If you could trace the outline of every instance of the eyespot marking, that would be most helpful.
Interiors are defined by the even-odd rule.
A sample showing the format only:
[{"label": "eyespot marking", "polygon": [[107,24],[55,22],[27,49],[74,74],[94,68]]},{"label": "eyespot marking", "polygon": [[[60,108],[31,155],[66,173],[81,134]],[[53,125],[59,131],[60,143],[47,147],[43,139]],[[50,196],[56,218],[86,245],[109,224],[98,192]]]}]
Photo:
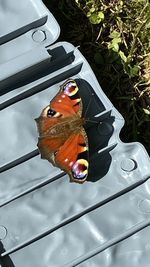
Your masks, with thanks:
[{"label": "eyespot marking", "polygon": [[87,160],[83,159],[80,159],[78,160],[73,164],[72,169],[72,174],[75,179],[80,180],[85,179],[87,175],[88,171],[88,165],[89,165]]},{"label": "eyespot marking", "polygon": [[49,118],[53,118],[53,117],[57,118],[61,116],[61,113],[57,112],[49,107],[47,107],[44,111],[44,116],[48,117]]},{"label": "eyespot marking", "polygon": [[63,88],[64,92],[64,94],[68,95],[69,97],[74,95],[78,92],[78,88],[75,82],[71,80],[69,81],[65,84],[64,84]]},{"label": "eyespot marking", "polygon": [[47,111],[47,117],[54,117],[56,115],[56,111],[49,108]]}]

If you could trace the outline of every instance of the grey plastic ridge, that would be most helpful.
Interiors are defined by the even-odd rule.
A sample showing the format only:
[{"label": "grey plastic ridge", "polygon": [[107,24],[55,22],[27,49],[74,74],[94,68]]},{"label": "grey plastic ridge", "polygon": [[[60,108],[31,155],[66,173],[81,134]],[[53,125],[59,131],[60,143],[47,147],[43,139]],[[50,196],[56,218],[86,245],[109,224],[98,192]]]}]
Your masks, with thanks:
[{"label": "grey plastic ridge", "polygon": [[75,65],[71,68],[69,70],[66,68],[64,68],[64,73],[63,71],[59,74],[55,76],[52,76],[52,78],[44,79],[46,80],[40,83],[41,84],[36,85],[25,91],[11,98],[0,104],[0,110],[2,110],[6,108],[11,105],[12,105],[29,97],[50,87],[56,83],[61,82],[61,81],[66,79],[76,74],[81,70],[82,64],[82,63]]},{"label": "grey plastic ridge", "polygon": [[15,160],[10,162],[6,164],[1,167],[0,168],[0,173],[1,173],[10,169],[17,166],[18,165],[38,155],[39,155],[39,151],[40,150],[36,149],[35,150],[27,154],[23,155],[24,156],[17,158],[19,159],[15,159]]},{"label": "grey plastic ridge", "polygon": [[33,22],[23,26],[24,27],[19,28],[15,30],[14,31],[2,36],[1,38],[0,36],[0,45],[1,45],[12,40],[29,31],[35,28],[39,27],[43,25],[47,22],[48,18],[48,15],[46,15],[34,21]]},{"label": "grey plastic ridge", "polygon": [[1,77],[0,86],[1,88],[9,85],[11,87],[15,80],[19,80],[19,82],[23,79],[29,78],[30,76],[35,74],[35,73],[39,72],[44,69],[48,68],[51,57],[47,51],[44,47],[36,47],[35,49],[31,50],[26,53],[11,60],[1,65],[0,64],[0,69]]},{"label": "grey plastic ridge", "polygon": [[2,203],[0,203],[0,207],[2,207],[10,203],[15,200],[21,198],[19,197],[23,197],[23,196],[32,192],[35,190],[39,189],[39,188],[44,186],[57,180],[63,177],[65,174],[66,173],[62,172],[61,173],[56,175],[56,176],[48,178],[48,179],[42,181],[42,182],[35,184],[37,185],[32,186],[27,189],[23,191],[19,194],[15,195],[11,198],[10,198],[4,202]]},{"label": "grey plastic ridge", "polygon": [[72,261],[67,264],[66,264],[61,267],[73,267],[77,266],[82,263],[93,257],[103,251],[124,240],[145,228],[149,226],[150,226],[150,219],[148,219],[143,222],[137,224],[133,227],[127,231],[112,239],[106,242],[102,245],[93,250],[88,253],[81,256]]},{"label": "grey plastic ridge", "polygon": [[[20,81],[25,82],[30,81],[30,77],[32,78],[33,74],[38,79],[40,78],[38,76],[42,75],[44,71],[48,71],[52,73],[61,68],[62,68],[61,65],[68,60],[73,61],[73,52],[71,52],[67,54],[62,56],[61,58],[54,60],[51,61],[51,52],[50,50],[40,46],[40,47],[36,48],[32,51],[30,51],[14,59],[9,62],[7,62],[2,65],[0,65],[1,73],[2,79],[1,77],[0,86],[0,94],[2,95],[12,90],[12,88],[16,86]],[[7,71],[8,67],[10,68],[10,71]],[[4,67],[4,72],[3,70]]]},{"label": "grey plastic ridge", "polygon": [[[64,226],[69,224],[79,219],[83,216],[93,211],[116,199],[127,193],[131,192],[134,189],[138,187],[144,183],[150,178],[148,177],[144,177],[143,179],[127,187],[103,200],[82,210],[78,213],[71,216],[57,224],[48,230],[30,238],[31,239],[26,240],[20,244],[11,248],[7,250],[3,253],[0,255],[3,257],[9,254],[11,254],[19,250],[24,248],[29,245],[43,238],[61,228]],[[52,182],[57,179],[60,179],[63,175],[64,177],[64,173],[61,173],[63,174],[59,177],[53,180],[52,181]],[[46,183],[42,184],[42,183],[39,185],[44,186],[48,183]],[[30,192],[38,188],[34,187],[33,189],[28,192]],[[126,234],[124,234],[120,236],[123,238]],[[115,244],[114,241],[113,241],[111,241],[109,242]],[[127,230],[127,236],[129,231],[130,234],[130,229],[128,232]],[[138,230],[140,230],[145,227],[141,226],[143,227]],[[107,247],[107,241],[106,243],[106,249]],[[141,224],[144,225],[145,225],[145,223]],[[150,222],[150,220],[147,221]],[[94,253],[93,257],[95,255]],[[14,200],[16,199],[15,197]],[[121,242],[120,238],[119,239]],[[70,265],[73,266],[75,265]]]},{"label": "grey plastic ridge", "polygon": [[[65,55],[63,55],[59,58],[54,60],[51,60],[52,56],[51,55],[51,50],[40,46],[26,53],[11,60],[1,65],[0,64],[1,73],[2,79],[1,77],[0,86],[0,95],[3,95],[11,91],[13,87],[18,87],[18,81],[23,83],[24,82],[28,82],[34,75],[36,78],[36,80],[38,80],[40,75],[43,75],[44,70],[45,71],[49,71],[49,75],[56,71],[62,68],[62,64],[68,65],[69,61],[72,63],[74,59],[73,51],[72,51]],[[7,71],[8,68],[10,68],[10,71]],[[5,102],[2,99],[2,103]]]}]

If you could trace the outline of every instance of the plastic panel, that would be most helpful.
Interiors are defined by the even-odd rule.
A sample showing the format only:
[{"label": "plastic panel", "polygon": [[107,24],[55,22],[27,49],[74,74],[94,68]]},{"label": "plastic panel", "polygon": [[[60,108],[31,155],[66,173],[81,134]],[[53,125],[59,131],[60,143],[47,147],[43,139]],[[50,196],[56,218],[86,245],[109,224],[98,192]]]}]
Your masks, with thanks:
[{"label": "plastic panel", "polygon": [[[13,18],[13,8],[17,18],[13,25],[6,25],[6,30],[1,32],[1,41],[5,42],[0,48],[0,54],[6,53],[2,60],[0,68],[7,64],[9,71],[1,72],[0,123],[1,127],[0,136],[1,143],[0,164],[0,241],[1,247],[0,267],[29,267],[34,265],[38,267],[83,266],[105,266],[117,267],[140,266],[149,267],[150,258],[148,233],[150,221],[150,162],[149,157],[143,146],[138,143],[123,144],[119,137],[120,131],[124,124],[124,119],[105,95],[97,81],[89,65],[78,49],[66,42],[60,42],[52,45],[48,39],[38,43],[41,33],[37,31],[42,27],[52,34],[53,41],[60,30],[55,20],[40,0],[36,1],[27,1],[23,4],[30,14],[20,13],[23,7],[9,1],[0,4],[1,10]],[[59,90],[59,86],[68,78],[74,78],[78,84],[84,108],[83,112],[88,118],[97,120],[97,124],[87,123],[86,130],[89,141],[89,157],[90,167],[88,181],[82,185],[69,183],[68,178],[60,169],[52,167],[47,161],[41,160],[37,148],[37,130],[34,120]],[[46,14],[46,22],[41,26],[34,21],[42,21]],[[9,57],[9,51],[15,47],[15,53]],[[28,55],[29,61],[24,62],[24,58]],[[38,32],[31,39],[33,31]],[[49,21],[54,26],[51,31]],[[20,16],[24,17],[19,24]],[[30,29],[34,24],[34,30]],[[27,29],[26,33],[22,29]]]}]

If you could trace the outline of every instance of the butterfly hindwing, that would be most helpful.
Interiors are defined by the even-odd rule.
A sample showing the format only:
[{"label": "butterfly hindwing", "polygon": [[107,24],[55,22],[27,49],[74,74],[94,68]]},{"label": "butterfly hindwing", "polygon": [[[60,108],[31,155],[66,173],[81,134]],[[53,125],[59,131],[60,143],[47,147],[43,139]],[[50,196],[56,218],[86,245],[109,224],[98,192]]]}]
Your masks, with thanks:
[{"label": "butterfly hindwing", "polygon": [[70,181],[73,181],[78,183],[82,183],[86,180],[88,173],[88,143],[86,134],[84,130],[84,128],[82,128],[80,132],[78,134],[74,134],[70,136],[64,144],[58,151],[55,156],[55,161],[57,166],[64,170],[68,173],[70,177]]}]

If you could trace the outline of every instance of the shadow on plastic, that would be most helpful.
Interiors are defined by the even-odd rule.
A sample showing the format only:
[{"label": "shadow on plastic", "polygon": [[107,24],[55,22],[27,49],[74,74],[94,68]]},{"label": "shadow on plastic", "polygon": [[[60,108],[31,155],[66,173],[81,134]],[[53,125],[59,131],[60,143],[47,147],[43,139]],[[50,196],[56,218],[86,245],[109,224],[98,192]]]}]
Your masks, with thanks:
[{"label": "shadow on plastic", "polygon": [[[15,266],[9,256],[4,256],[6,257],[0,257],[0,266],[3,267],[15,267]],[[4,251],[5,252],[2,242],[0,242],[0,253],[1,255]]]},{"label": "shadow on plastic", "polygon": [[[87,180],[93,182],[95,182],[106,175],[109,170],[110,165],[112,159],[110,153],[109,153],[111,149],[105,149],[108,145],[110,139],[113,134],[114,129],[113,127],[113,123],[115,119],[110,112],[106,112],[107,116],[105,118],[101,118],[101,116],[97,119],[94,118],[95,115],[102,113],[106,111],[105,107],[96,94],[90,84],[85,81],[86,80],[78,79],[76,81],[78,85],[83,104],[83,116],[87,121],[85,128],[88,137],[89,149],[89,174]],[[104,150],[101,154],[98,153],[99,150]]]}]

